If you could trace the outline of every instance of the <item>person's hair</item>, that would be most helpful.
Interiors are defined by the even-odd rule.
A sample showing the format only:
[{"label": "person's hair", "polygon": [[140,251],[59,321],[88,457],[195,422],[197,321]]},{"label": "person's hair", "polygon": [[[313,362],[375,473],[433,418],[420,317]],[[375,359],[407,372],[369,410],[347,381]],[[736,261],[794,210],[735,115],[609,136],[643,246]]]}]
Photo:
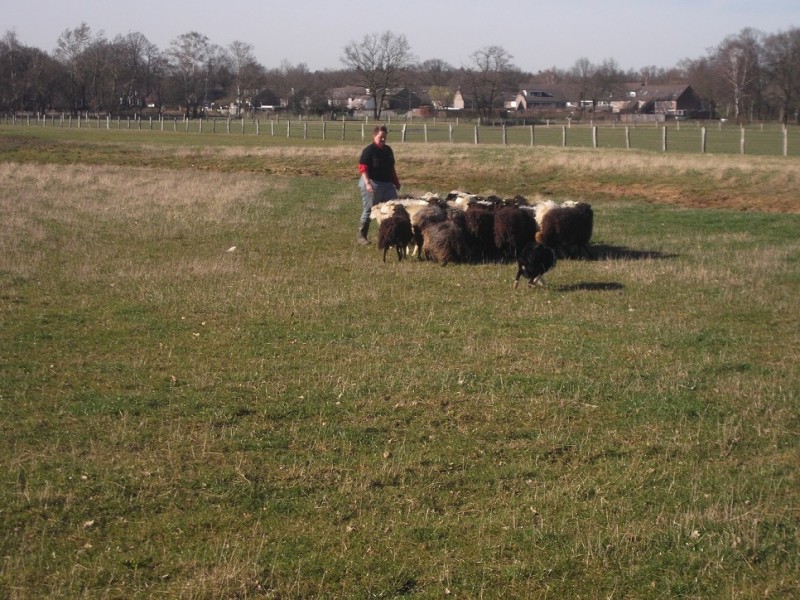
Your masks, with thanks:
[{"label": "person's hair", "polygon": [[386,125],[376,125],[373,130],[373,136],[378,134],[379,132],[383,132],[388,133],[388,129],[387,129]]}]

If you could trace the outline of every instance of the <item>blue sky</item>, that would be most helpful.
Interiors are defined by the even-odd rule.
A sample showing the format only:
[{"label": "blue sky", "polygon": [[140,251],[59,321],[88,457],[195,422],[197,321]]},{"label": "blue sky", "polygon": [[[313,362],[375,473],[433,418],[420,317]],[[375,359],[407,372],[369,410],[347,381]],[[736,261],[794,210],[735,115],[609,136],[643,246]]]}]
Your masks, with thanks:
[{"label": "blue sky", "polygon": [[284,61],[294,64],[305,63],[310,70],[341,68],[342,49],[348,42],[360,40],[365,34],[389,31],[405,35],[415,56],[421,60],[439,58],[456,67],[469,66],[471,53],[490,44],[504,47],[513,57],[512,63],[524,70],[534,72],[552,67],[568,69],[582,56],[597,64],[611,57],[624,70],[650,66],[671,68],[684,58],[699,58],[727,37],[749,26],[769,34],[800,26],[800,0],[633,0],[613,3],[600,0],[507,0],[503,2],[454,2],[411,0],[393,3],[347,3],[326,1],[213,3],[206,0],[142,0],[129,4],[94,0],[78,3],[50,0],[34,2],[10,2],[4,8],[0,35],[13,30],[21,43],[52,52],[61,33],[85,21],[95,33],[102,31],[108,38],[139,31],[164,51],[178,35],[194,30],[205,35],[214,43],[225,47],[236,39],[253,45],[255,57],[267,68],[278,67]]}]

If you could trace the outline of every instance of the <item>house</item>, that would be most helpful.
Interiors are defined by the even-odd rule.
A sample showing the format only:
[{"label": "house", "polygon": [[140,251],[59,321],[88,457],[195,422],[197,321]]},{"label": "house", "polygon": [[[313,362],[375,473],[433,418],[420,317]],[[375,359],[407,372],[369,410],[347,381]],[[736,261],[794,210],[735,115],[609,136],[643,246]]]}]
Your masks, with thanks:
[{"label": "house", "polygon": [[688,118],[699,112],[704,110],[702,101],[690,85],[685,84],[665,85],[648,85],[641,83],[639,84],[626,84],[623,89],[624,96],[611,102],[612,112],[623,113],[636,113],[644,115],[654,115],[664,118]]},{"label": "house", "polygon": [[510,105],[517,110],[522,111],[536,109],[551,109],[566,108],[577,105],[580,97],[580,92],[577,86],[569,85],[540,85],[532,83],[525,85],[517,95],[515,100]]},{"label": "house", "polygon": [[465,107],[465,102],[462,94],[460,90],[461,89],[457,89],[453,96],[452,103],[452,108],[458,110],[463,110]]}]

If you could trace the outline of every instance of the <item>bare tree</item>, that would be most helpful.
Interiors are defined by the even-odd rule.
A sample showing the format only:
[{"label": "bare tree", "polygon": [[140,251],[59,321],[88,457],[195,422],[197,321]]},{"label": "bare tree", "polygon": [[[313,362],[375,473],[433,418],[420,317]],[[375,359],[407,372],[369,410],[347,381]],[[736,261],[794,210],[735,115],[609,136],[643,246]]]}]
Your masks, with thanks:
[{"label": "bare tree", "polygon": [[489,120],[493,114],[495,109],[499,108],[504,94],[518,92],[520,72],[511,62],[513,56],[500,46],[489,46],[474,52],[470,57],[472,61],[472,67],[464,70],[466,89],[473,99],[475,108],[481,118]]},{"label": "bare tree", "polygon": [[413,60],[409,44],[404,35],[396,35],[389,31],[379,34],[366,34],[361,42],[350,42],[345,48],[341,61],[356,72],[374,103],[373,117],[379,120],[385,99],[394,88],[400,87]]},{"label": "bare tree", "polygon": [[163,72],[163,58],[157,47],[153,44],[141,33],[135,32],[115,38],[114,43],[117,49],[117,58],[119,62],[119,102],[122,107],[133,108],[145,108],[148,96],[158,87],[156,80]]},{"label": "bare tree", "polygon": [[795,121],[797,120],[800,97],[800,29],[795,27],[787,31],[768,36],[764,43],[764,59],[768,85],[768,94],[776,100],[780,107],[780,120],[786,125],[793,109]]},{"label": "bare tree", "polygon": [[264,69],[256,60],[253,54],[253,45],[239,41],[234,41],[227,48],[227,59],[233,75],[234,93],[237,107],[236,111],[239,115],[243,103],[247,102],[252,105],[254,96],[257,96],[263,85],[264,77]]},{"label": "bare tree", "polygon": [[193,31],[181,35],[173,41],[167,53],[170,60],[170,69],[173,75],[180,83],[182,100],[186,108],[186,116],[197,117],[198,107],[201,103],[205,104],[207,100],[211,76],[219,54],[219,49],[204,35]]},{"label": "bare tree", "polygon": [[64,80],[65,69],[58,62],[41,50],[21,44],[14,32],[8,31],[0,41],[0,110],[34,110],[43,112],[54,104]]},{"label": "bare tree", "polygon": [[739,35],[727,37],[717,49],[713,58],[718,73],[728,90],[728,99],[732,107],[734,118],[738,121],[743,116],[745,99],[750,101],[751,107],[759,91],[757,87],[759,63],[758,56],[759,43],[757,38],[759,34],[754,29],[746,28]]},{"label": "bare tree", "polygon": [[56,59],[66,67],[69,78],[71,109],[75,111],[83,110],[86,106],[87,83],[84,76],[82,65],[82,56],[92,42],[93,38],[91,28],[83,21],[77,28],[64,30],[58,39],[54,54]]},{"label": "bare tree", "polygon": [[615,60],[611,58],[607,58],[595,69],[594,76],[594,83],[593,87],[597,97],[593,99],[596,107],[597,101],[608,103],[614,98],[619,96],[623,86],[623,77],[618,65]]},{"label": "bare tree", "polygon": [[581,111],[584,111],[586,102],[591,102],[592,108],[594,108],[597,97],[596,82],[596,77],[597,67],[586,57],[578,58],[570,71],[570,75],[579,87],[579,98]]}]

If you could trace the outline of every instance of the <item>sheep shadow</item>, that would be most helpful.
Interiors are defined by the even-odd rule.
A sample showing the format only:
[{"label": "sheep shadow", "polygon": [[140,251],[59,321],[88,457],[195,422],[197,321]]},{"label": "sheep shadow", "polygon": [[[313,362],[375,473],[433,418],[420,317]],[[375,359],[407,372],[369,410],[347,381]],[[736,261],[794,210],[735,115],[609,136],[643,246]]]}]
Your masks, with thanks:
[{"label": "sheep shadow", "polygon": [[622,284],[615,282],[580,282],[575,284],[563,285],[555,287],[553,288],[559,292],[594,291],[617,291],[625,288]]},{"label": "sheep shadow", "polygon": [[618,246],[606,244],[593,244],[591,247],[593,255],[597,261],[608,260],[635,260],[658,259],[670,259],[675,258],[679,255],[672,253],[666,253],[654,250],[642,250],[634,249],[623,246]]}]

